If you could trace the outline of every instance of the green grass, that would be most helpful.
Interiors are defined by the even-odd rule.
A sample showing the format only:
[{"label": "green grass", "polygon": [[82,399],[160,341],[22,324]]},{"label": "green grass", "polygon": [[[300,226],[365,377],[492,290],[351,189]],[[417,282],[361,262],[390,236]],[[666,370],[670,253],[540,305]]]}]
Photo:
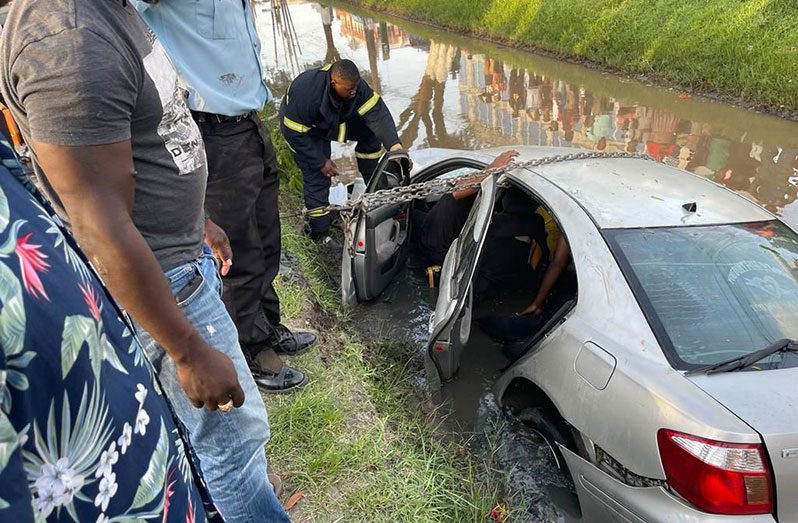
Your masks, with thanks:
[{"label": "green grass", "polygon": [[[340,299],[338,293],[333,290],[329,283],[333,277],[337,277],[340,273],[340,267],[328,267],[320,262],[315,244],[299,230],[295,220],[284,221],[282,228],[282,237],[283,249],[296,256],[303,270],[302,274],[306,287],[299,289],[294,288],[293,292],[301,295],[309,293],[315,303],[327,314],[343,315],[340,306]],[[283,208],[299,209],[299,197],[285,195],[282,199]],[[291,303],[291,296],[286,301]],[[283,300],[281,296],[281,304]]]},{"label": "green grass", "polygon": [[291,274],[279,276],[275,285],[280,296],[284,319],[289,325],[313,327],[321,333],[318,347],[290,362],[308,373],[311,379],[304,389],[291,395],[266,397],[273,435],[267,449],[271,468],[283,476],[286,496],[301,490],[306,496],[291,513],[294,521],[344,522],[483,522],[498,499],[501,483],[492,478],[483,464],[463,451],[463,443],[444,436],[434,420],[421,413],[420,400],[414,396],[413,382],[419,370],[409,363],[413,358],[399,349],[363,341],[348,327],[348,315],[340,309],[337,295],[330,286],[331,271],[317,258],[315,246],[300,233],[301,223],[295,212],[302,206],[291,177],[298,175],[290,156],[278,154],[286,148],[279,133],[273,135],[282,178],[283,247],[299,262]]},{"label": "green grass", "polygon": [[774,107],[798,108],[798,18],[795,0],[702,0],[691,2],[678,0],[348,0],[354,4],[424,20],[487,37],[535,47],[634,73],[644,73],[652,77],[698,89],[720,92]]},{"label": "green grass", "polygon": [[334,329],[320,350],[298,358],[296,364],[311,374],[312,380],[304,390],[291,396],[267,398],[273,437],[268,449],[272,468],[282,474],[291,491],[304,491],[305,497],[299,508],[301,515],[312,515],[316,521],[347,521],[436,522],[440,521],[481,522],[494,506],[497,495],[496,486],[490,486],[478,464],[464,457],[455,444],[445,441],[425,417],[408,409],[407,403],[411,380],[402,366],[380,364],[380,355],[364,356],[371,349]]}]

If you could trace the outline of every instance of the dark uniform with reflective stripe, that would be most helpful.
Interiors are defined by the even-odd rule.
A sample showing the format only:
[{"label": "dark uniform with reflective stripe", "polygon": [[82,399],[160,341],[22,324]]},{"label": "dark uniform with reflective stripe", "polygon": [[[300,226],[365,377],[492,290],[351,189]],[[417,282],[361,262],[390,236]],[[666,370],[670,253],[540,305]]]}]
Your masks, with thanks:
[{"label": "dark uniform with reflective stripe", "polygon": [[331,154],[331,141],[357,141],[356,156],[359,170],[367,183],[375,168],[383,150],[400,143],[393,118],[380,96],[362,79],[358,81],[355,98],[343,101],[334,100],[333,96],[328,65],[303,72],[291,84],[281,105],[279,114],[281,131],[294,153],[294,157],[303,174],[305,206],[309,211],[311,231],[316,232],[326,232],[330,225],[329,212],[320,209],[328,205],[330,179],[322,174],[320,169]]}]

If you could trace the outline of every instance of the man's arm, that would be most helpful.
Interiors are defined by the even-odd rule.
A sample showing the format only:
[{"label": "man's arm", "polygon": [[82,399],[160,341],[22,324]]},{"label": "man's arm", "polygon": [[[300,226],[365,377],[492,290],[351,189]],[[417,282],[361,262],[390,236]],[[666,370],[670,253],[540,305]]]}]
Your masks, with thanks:
[{"label": "man's arm", "polygon": [[547,269],[537,293],[532,304],[521,312],[522,315],[528,315],[539,314],[542,310],[546,299],[556,283],[571,261],[570,249],[565,239],[562,235],[558,241],[556,246],[554,259]]},{"label": "man's arm", "polygon": [[[511,150],[502,153],[494,159],[494,161],[485,168],[487,169],[492,169],[506,166],[519,155],[519,151]],[[455,191],[452,195],[454,199],[458,200],[467,198],[478,192],[479,188],[477,187],[472,187],[472,188]],[[480,174],[470,178],[466,178],[462,183],[466,183],[481,182],[488,174]]]},{"label": "man's arm", "polygon": [[281,131],[288,144],[295,153],[304,159],[308,167],[321,169],[329,160],[322,153],[322,149],[317,142],[309,133],[313,125],[312,108],[307,99],[300,93],[292,92],[293,84],[292,84],[283,100],[281,123]]},{"label": "man's arm", "polygon": [[392,151],[400,149],[403,147],[399,138],[394,120],[387,106],[378,93],[374,92],[365,80],[361,79],[358,83],[355,105],[357,113],[363,118],[367,126],[377,137],[382,143],[385,148]]},{"label": "man's arm", "polygon": [[244,396],[231,361],[226,356],[210,347],[196,331],[179,308],[157,261],[149,247],[133,223],[131,216],[134,195],[135,175],[130,141],[94,146],[62,146],[33,141],[33,147],[39,165],[62,202],[71,222],[73,233],[117,300],[165,349],[175,362],[180,383],[192,403],[212,410],[232,399],[237,407],[243,403]]},{"label": "man's arm", "polygon": [[204,225],[204,241],[212,250],[218,262],[219,273],[223,276],[227,275],[232,264],[232,251],[229,239],[224,231],[214,222],[210,218],[206,217]]}]

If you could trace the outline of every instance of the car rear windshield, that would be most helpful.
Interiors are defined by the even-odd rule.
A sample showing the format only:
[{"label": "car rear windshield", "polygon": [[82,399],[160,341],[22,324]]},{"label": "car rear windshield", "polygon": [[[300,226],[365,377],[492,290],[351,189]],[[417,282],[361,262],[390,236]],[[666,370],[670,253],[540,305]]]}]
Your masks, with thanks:
[{"label": "car rear windshield", "polygon": [[676,368],[685,369],[716,363],[753,352],[783,338],[798,339],[798,235],[779,221],[712,226],[610,230],[605,234],[669,360]]}]

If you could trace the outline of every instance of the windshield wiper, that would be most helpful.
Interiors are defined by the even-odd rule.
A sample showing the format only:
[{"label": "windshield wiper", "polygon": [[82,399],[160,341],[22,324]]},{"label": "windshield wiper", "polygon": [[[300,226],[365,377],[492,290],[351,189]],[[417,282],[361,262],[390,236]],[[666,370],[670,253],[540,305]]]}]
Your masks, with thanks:
[{"label": "windshield wiper", "polygon": [[738,357],[687,372],[685,375],[690,376],[698,374],[704,374],[708,375],[718,373],[730,372],[744,369],[769,356],[778,352],[785,351],[789,351],[798,352],[798,342],[791,339],[781,339],[766,347],[750,354]]}]

